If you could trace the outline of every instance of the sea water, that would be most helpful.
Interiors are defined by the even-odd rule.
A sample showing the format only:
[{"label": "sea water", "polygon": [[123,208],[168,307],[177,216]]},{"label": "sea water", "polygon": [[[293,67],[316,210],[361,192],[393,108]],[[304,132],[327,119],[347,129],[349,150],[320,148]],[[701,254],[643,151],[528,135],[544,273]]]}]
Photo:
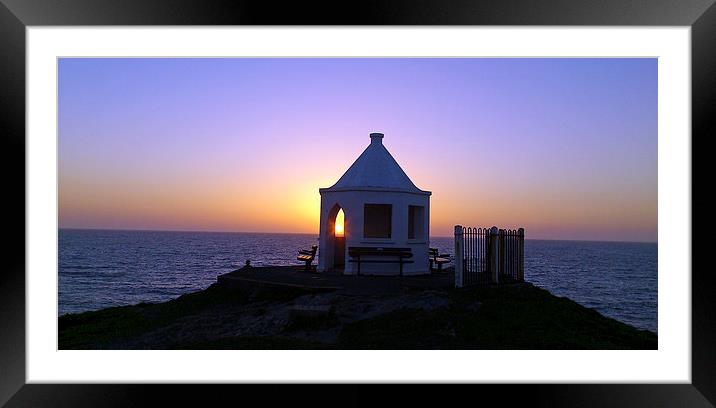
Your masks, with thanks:
[{"label": "sea water", "polygon": [[[159,302],[171,299],[185,293],[204,289],[215,282],[218,275],[237,269],[250,260],[252,265],[297,265],[296,252],[319,243],[316,234],[233,233],[96,230],[81,230],[61,229],[59,233],[59,267],[58,314],[74,313],[143,302]],[[543,288],[558,296],[564,296],[611,317],[639,328],[657,332],[657,243],[643,243],[527,240],[525,244],[525,280]],[[453,237],[433,237],[430,244],[442,253],[454,253]]]}]

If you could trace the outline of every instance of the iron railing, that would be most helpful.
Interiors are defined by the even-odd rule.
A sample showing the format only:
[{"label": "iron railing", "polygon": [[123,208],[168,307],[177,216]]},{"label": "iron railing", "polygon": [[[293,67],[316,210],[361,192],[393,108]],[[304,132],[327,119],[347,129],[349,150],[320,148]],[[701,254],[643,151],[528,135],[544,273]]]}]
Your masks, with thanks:
[{"label": "iron railing", "polygon": [[473,227],[464,227],[457,225],[455,229],[455,283],[456,287],[514,282],[524,281],[524,229],[520,228],[516,230],[508,229]]}]

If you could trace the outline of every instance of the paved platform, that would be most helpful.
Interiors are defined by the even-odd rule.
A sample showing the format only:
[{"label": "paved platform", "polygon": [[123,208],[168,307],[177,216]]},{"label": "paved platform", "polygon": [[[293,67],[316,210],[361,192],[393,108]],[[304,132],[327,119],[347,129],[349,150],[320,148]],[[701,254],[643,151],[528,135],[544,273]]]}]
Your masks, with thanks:
[{"label": "paved platform", "polygon": [[338,291],[342,293],[353,294],[370,294],[391,292],[414,289],[448,289],[454,287],[454,267],[447,268],[442,272],[435,272],[429,275],[409,276],[365,276],[343,275],[341,271],[321,272],[305,272],[302,266],[264,266],[258,267],[248,266],[217,277],[219,284],[230,286],[262,286],[291,287],[307,289]]}]

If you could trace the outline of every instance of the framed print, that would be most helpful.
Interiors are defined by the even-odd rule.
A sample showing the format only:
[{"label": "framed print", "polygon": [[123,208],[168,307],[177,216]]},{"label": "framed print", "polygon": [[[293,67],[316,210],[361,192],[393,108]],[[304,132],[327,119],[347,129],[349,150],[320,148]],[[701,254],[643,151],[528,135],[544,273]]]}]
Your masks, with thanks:
[{"label": "framed print", "polygon": [[[10,191],[24,199],[6,200],[13,232],[7,246],[12,265],[1,277],[0,402],[12,406],[145,405],[152,394],[178,404],[215,403],[233,396],[238,388],[179,384],[338,383],[332,390],[351,405],[375,399],[372,383],[470,383],[467,394],[493,395],[509,405],[528,402],[546,406],[661,405],[711,406],[716,400],[712,276],[693,262],[692,207],[692,144],[712,133],[707,121],[714,101],[716,10],[711,2],[589,3],[472,2],[356,3],[349,14],[323,2],[277,6],[256,2],[54,2],[1,0],[3,127],[12,160],[6,162]],[[264,385],[248,390],[263,398],[316,399],[310,387],[284,393]],[[405,397],[446,403],[458,395],[419,387]]]}]

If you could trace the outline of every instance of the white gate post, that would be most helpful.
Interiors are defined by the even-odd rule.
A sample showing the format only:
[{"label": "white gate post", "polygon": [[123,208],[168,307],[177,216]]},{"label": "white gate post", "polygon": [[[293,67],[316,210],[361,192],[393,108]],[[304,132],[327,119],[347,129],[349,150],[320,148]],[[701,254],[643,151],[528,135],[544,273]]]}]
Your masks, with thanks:
[{"label": "white gate post", "polygon": [[463,255],[464,245],[463,228],[459,225],[454,226],[455,246],[455,287],[459,288],[463,286]]}]

